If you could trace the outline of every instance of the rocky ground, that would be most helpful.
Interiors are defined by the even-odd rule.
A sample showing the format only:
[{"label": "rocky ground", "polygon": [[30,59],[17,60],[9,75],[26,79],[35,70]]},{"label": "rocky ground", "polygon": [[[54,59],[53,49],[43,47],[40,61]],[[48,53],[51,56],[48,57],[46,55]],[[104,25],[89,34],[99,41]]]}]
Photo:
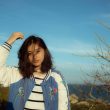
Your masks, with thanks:
[{"label": "rocky ground", "polygon": [[84,100],[80,100],[75,94],[73,94],[70,96],[71,110],[110,110],[110,103],[106,103],[103,101],[98,99],[96,100],[88,99]]}]

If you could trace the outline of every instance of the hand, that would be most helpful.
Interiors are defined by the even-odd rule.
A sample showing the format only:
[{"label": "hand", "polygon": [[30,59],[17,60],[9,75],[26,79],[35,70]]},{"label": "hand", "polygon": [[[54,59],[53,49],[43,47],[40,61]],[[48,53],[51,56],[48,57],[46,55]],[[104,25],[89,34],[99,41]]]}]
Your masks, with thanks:
[{"label": "hand", "polygon": [[24,37],[24,35],[20,32],[16,32],[12,33],[8,40],[6,42],[11,45],[18,39],[23,39]]}]

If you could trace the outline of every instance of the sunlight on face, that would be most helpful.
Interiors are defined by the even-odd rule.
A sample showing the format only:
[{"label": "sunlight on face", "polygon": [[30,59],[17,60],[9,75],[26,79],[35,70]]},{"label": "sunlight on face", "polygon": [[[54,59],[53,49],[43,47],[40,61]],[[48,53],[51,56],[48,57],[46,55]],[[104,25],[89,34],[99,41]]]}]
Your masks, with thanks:
[{"label": "sunlight on face", "polygon": [[41,65],[44,59],[44,53],[45,55],[44,50],[44,49],[37,44],[31,44],[28,48],[28,56],[30,63],[36,67],[41,67]]}]

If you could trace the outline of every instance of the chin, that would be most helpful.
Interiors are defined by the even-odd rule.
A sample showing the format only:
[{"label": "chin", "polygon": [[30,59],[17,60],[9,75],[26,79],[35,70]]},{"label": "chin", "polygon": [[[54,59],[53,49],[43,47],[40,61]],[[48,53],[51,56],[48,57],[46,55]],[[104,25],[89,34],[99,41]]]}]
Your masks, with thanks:
[{"label": "chin", "polygon": [[32,64],[36,67],[39,67],[41,65],[39,64]]}]

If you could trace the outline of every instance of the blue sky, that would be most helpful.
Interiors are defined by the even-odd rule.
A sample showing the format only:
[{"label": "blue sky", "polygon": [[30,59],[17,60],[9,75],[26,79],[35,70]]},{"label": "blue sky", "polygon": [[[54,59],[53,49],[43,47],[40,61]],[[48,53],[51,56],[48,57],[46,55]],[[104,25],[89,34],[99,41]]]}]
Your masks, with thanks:
[{"label": "blue sky", "polygon": [[[67,81],[67,82],[78,83],[82,83],[85,78],[86,78],[88,72],[89,73],[91,74],[91,70],[96,66],[96,62],[93,58],[87,57],[86,58],[86,54],[90,54],[94,55],[95,54],[94,49],[96,48],[97,42],[96,38],[95,33],[96,32],[106,37],[107,40],[110,40],[109,33],[110,35],[109,31],[99,24],[97,21],[103,21],[109,23],[110,23],[110,1],[108,0],[0,0],[0,42],[1,44],[8,39],[9,35],[13,32],[17,31],[23,32],[26,38],[31,34],[37,34],[43,38],[51,52],[54,60],[54,63],[58,70],[60,70],[64,76]],[[16,65],[18,61],[17,56],[17,52],[19,48],[20,45],[22,44],[23,40],[18,40],[14,44],[7,62],[8,65]]]}]

